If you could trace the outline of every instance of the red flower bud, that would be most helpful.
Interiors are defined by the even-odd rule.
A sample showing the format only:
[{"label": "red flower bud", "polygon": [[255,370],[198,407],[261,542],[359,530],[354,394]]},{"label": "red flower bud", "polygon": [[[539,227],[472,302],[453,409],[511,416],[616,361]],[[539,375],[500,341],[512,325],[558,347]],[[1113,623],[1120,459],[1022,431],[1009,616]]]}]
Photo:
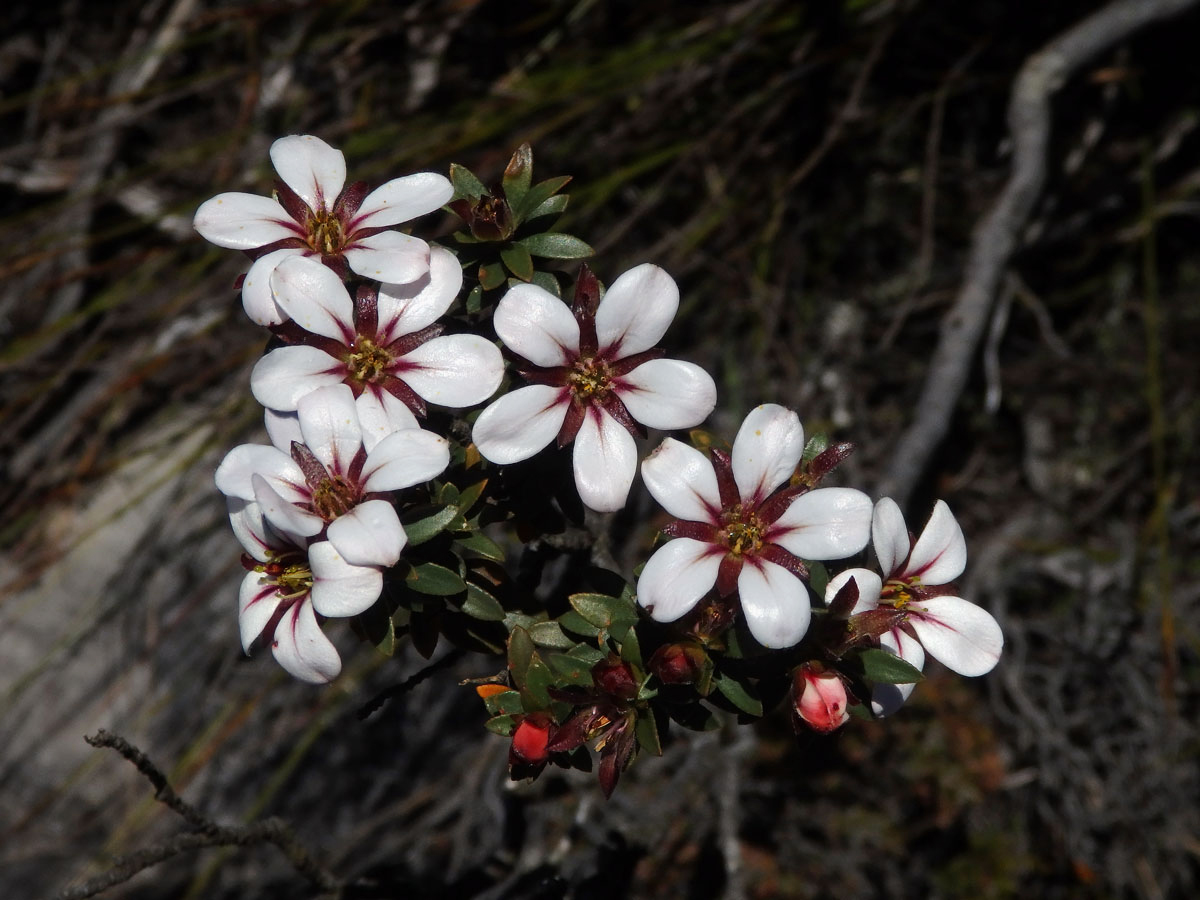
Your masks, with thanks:
[{"label": "red flower bud", "polygon": [[550,738],[551,724],[547,718],[541,715],[533,714],[522,719],[513,732],[510,750],[510,764],[519,763],[536,766],[544,765],[549,758],[548,746]]},{"label": "red flower bud", "polygon": [[639,688],[630,666],[615,656],[611,656],[592,667],[592,674],[593,681],[597,689],[611,696],[621,700],[632,700],[637,696]]},{"label": "red flower bud", "polygon": [[797,724],[801,720],[814,730],[823,733],[830,733],[843,725],[849,717],[847,710],[848,703],[846,689],[839,675],[831,671],[815,671],[806,664],[797,669],[794,678],[792,693],[792,701],[794,720]]},{"label": "red flower bud", "polygon": [[693,684],[701,677],[706,661],[706,656],[702,648],[693,644],[676,644],[663,645],[653,654],[648,664],[649,670],[665,684]]}]

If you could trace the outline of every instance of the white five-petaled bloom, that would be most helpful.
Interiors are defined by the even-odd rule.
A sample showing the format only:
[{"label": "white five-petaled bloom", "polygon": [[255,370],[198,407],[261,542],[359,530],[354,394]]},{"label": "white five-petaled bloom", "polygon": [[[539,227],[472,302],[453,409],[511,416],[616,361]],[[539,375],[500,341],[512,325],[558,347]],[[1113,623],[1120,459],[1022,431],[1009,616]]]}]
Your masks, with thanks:
[{"label": "white five-petaled bloom", "polygon": [[495,400],[479,417],[471,435],[481,454],[495,464],[511,464],[531,457],[557,437],[559,447],[574,441],[573,466],[576,486],[585,505],[600,512],[623,508],[638,465],[635,435],[644,435],[643,427],[670,430],[695,426],[705,419],[715,406],[716,394],[714,380],[700,367],[686,362],[661,358],[661,351],[654,349],[675,316],[679,301],[678,288],[666,271],[645,263],[619,276],[600,299],[598,282],[586,266],[581,269],[572,309],[540,287],[528,283],[512,287],[498,305],[493,318],[495,330],[511,353],[520,358],[516,368],[530,384]]},{"label": "white five-petaled bloom", "polygon": [[341,667],[336,652],[320,632],[317,617],[357,616],[376,602],[383,587],[383,569],[397,562],[407,539],[393,505],[386,499],[390,493],[429,480],[442,472],[450,461],[446,439],[416,428],[395,432],[366,451],[350,388],[340,384],[317,389],[298,402],[298,427],[304,440],[291,443],[290,454],[275,446],[242,445],[231,450],[216,471],[216,486],[230,499],[231,523],[254,563],[241,588],[240,619],[243,644],[246,650],[274,623],[273,649],[278,660],[291,673],[307,681],[328,681]]},{"label": "white five-petaled bloom", "polygon": [[804,434],[797,414],[783,407],[769,403],[753,410],[745,419],[732,446],[732,455],[713,449],[710,458],[690,446],[669,438],[642,464],[643,479],[650,493],[677,520],[662,530],[673,539],[657,550],[646,563],[638,582],[638,601],[657,621],[671,622],[690,612],[714,584],[723,598],[737,591],[748,628],[758,642],[768,648],[786,648],[798,643],[808,629],[811,613],[807,590],[802,580],[808,573],[802,561],[844,558],[861,550],[869,539],[871,500],[859,490],[840,488],[808,489],[805,485],[787,486],[803,454]]},{"label": "white five-petaled bloom", "polygon": [[222,193],[204,202],[195,213],[194,228],[205,238],[218,246],[251,252],[256,258],[242,285],[243,304],[251,320],[267,326],[284,321],[285,315],[273,301],[270,288],[270,272],[287,257],[300,255],[318,258],[344,276],[351,271],[369,279],[402,285],[421,277],[429,267],[430,248],[423,240],[390,229],[439,208],[453,196],[453,188],[445,177],[435,173],[419,173],[394,179],[369,192],[364,182],[347,185],[344,154],[312,135],[292,135],[275,140],[269,152],[278,176],[274,198],[238,192]]},{"label": "white five-petaled bloom", "polygon": [[[850,568],[831,579],[826,590],[827,604],[853,579],[858,598],[851,612],[865,630],[878,634],[881,646],[921,670],[927,653],[964,677],[984,675],[997,664],[1003,648],[1003,635],[995,619],[980,607],[954,594],[951,582],[964,572],[966,561],[966,544],[960,527],[945,501],[938,500],[920,538],[912,541],[899,506],[889,498],[882,498],[875,507],[872,522],[872,542],[883,577],[865,568]],[[876,686],[872,703],[876,715],[886,715],[898,709],[912,692],[914,684]]]},{"label": "white five-petaled bloom", "polygon": [[492,396],[503,378],[504,364],[499,348],[482,336],[470,334],[441,335],[442,326],[434,323],[452,304],[462,284],[462,271],[454,255],[441,247],[432,248],[430,272],[408,285],[382,284],[379,289],[363,288],[353,300],[337,275],[327,267],[301,256],[283,261],[270,278],[276,303],[292,320],[288,335],[296,337],[296,327],[304,329],[303,343],[274,349],[256,364],[250,380],[255,398],[270,410],[293,412],[303,396],[320,387],[344,382],[353,392],[367,450],[391,432],[417,426],[414,413],[424,416],[426,401],[453,408],[475,405]]}]

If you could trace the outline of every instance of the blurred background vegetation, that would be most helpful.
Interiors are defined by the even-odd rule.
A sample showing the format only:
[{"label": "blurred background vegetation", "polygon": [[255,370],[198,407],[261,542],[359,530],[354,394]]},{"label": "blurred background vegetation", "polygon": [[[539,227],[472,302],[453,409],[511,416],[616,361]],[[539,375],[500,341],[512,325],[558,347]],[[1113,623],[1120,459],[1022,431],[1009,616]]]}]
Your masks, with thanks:
[{"label": "blurred background vegetation", "polygon": [[[337,629],[348,672],[324,691],[289,681],[268,658],[242,659],[235,634],[237,555],[210,473],[229,446],[260,435],[247,376],[264,340],[245,320],[232,284],[246,262],[202,242],[189,228],[195,206],[219,190],[267,191],[271,140],[311,132],[346,150],[351,177],[375,181],[459,162],[491,181],[520,142],[533,143],[537,176],[574,175],[564,229],[591,242],[601,279],[651,260],[679,280],[684,301],[667,349],[714,371],[722,396],[711,430],[731,436],[749,406],[770,400],[796,407],[807,427],[859,445],[841,478],[871,491],[912,416],[940,323],[961,282],[971,231],[1007,180],[1011,147],[1004,110],[1022,61],[1100,4],[931,0],[745,0],[740,3],[458,0],[54,2],[9,4],[0,37],[0,596],[0,881],[9,897],[49,896],[184,828],[128,764],[81,741],[102,726],[123,733],[152,756],[189,800],[221,823],[281,815],[356,897],[444,898],[1194,897],[1200,889],[1200,589],[1197,449],[1200,240],[1200,14],[1145,29],[1080,72],[1056,95],[1048,183],[1021,240],[948,435],[908,504],[915,524],[941,496],[963,522],[971,557],[964,590],[998,617],[1009,643],[998,670],[972,683],[935,669],[899,716],[797,740],[782,713],[754,729],[673,737],[662,759],[640,759],[607,804],[590,777],[552,770],[530,786],[505,782],[505,742],[482,731],[483,707],[459,679],[496,672],[499,660],[448,660],[405,695],[365,719],[356,714],[375,694],[426,667],[411,651],[384,662]],[[112,897],[296,898],[311,890],[271,846],[184,853],[111,891]],[[653,536],[653,505],[641,492],[617,523],[618,558],[630,568]]]}]

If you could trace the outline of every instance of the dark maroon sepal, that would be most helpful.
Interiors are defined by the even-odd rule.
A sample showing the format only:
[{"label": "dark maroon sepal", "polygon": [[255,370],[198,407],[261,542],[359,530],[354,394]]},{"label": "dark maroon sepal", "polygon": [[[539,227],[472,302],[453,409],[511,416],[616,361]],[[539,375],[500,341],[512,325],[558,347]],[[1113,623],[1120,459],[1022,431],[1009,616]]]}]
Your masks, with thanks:
[{"label": "dark maroon sepal", "polygon": [[307,230],[309,223],[315,216],[315,211],[310,208],[307,203],[284,182],[280,179],[276,179],[274,184],[276,199],[294,221]]},{"label": "dark maroon sepal", "polygon": [[461,219],[469,225],[473,217],[473,208],[470,202],[464,198],[451,201],[446,205]]},{"label": "dark maroon sepal", "polygon": [[599,300],[599,283],[594,274],[587,265],[582,264],[576,282],[572,311],[579,325],[580,335],[580,355],[586,359],[596,355],[598,348],[598,340],[595,323],[595,315]]},{"label": "dark maroon sepal", "polygon": [[333,206],[333,213],[343,224],[344,228],[348,233],[351,229],[351,222],[369,191],[367,182],[357,181],[344,188]]},{"label": "dark maroon sepal", "polygon": [[307,446],[294,440],[291,444],[291,456],[303,473],[307,484],[310,489],[315,490],[324,482],[330,478],[328,471]]},{"label": "dark maroon sepal", "polygon": [[351,276],[351,270],[347,261],[344,256],[340,254],[322,255],[321,259],[322,263],[336,273],[343,281],[347,281]]},{"label": "dark maroon sepal", "polygon": [[808,467],[809,479],[814,483],[832,471],[854,452],[855,444],[848,442],[841,442],[827,448],[811,460]]},{"label": "dark maroon sepal", "polygon": [[839,590],[835,595],[829,605],[829,612],[832,619],[845,620],[849,618],[853,609],[860,597],[860,591],[855,579],[851,577]]},{"label": "dark maroon sepal", "polygon": [[425,328],[413,333],[401,336],[387,346],[388,351],[398,357],[403,357],[435,337],[439,336],[444,330],[444,325],[437,323],[429,325]]},{"label": "dark maroon sepal", "polygon": [[635,438],[647,438],[646,428],[639,422],[633,418],[620,398],[612,392],[599,401],[602,408],[629,432]]},{"label": "dark maroon sepal", "polygon": [[723,509],[729,509],[741,503],[741,497],[732,470],[731,457],[726,451],[714,447],[710,449],[710,453],[716,476]]},{"label": "dark maroon sepal", "polygon": [[632,760],[636,745],[635,736],[628,722],[624,722],[616,729],[600,752],[600,763],[598,771],[598,781],[607,800],[615,789],[621,773]]},{"label": "dark maroon sepal", "polygon": [[807,581],[809,577],[809,571],[803,561],[778,544],[766,543],[759,552],[759,556],[763,559],[783,567],[800,579]]},{"label": "dark maroon sepal", "polygon": [[799,495],[808,491],[808,486],[804,485],[791,488],[786,488],[773,494],[764,501],[755,514],[763,525],[771,525],[781,517]]},{"label": "dark maroon sepal", "polygon": [[716,584],[719,595],[723,598],[730,596],[737,590],[738,581],[744,562],[744,557],[727,554],[722,560],[719,567]]},{"label": "dark maroon sepal", "polygon": [[578,710],[565,723],[554,730],[553,735],[547,746],[547,751],[552,753],[572,751],[586,742],[594,715],[591,710]]},{"label": "dark maroon sepal", "polygon": [[356,329],[359,336],[372,340],[376,337],[378,326],[378,289],[374,285],[359,285],[356,292],[354,316]]},{"label": "dark maroon sepal", "polygon": [[427,407],[423,399],[402,380],[393,376],[382,378],[381,386],[398,399],[405,403],[417,417],[424,419],[427,415]]},{"label": "dark maroon sepal", "polygon": [[557,445],[561,448],[571,443],[577,435],[588,412],[588,407],[572,397],[557,438]]},{"label": "dark maroon sepal", "polygon": [[693,521],[676,520],[669,523],[661,529],[662,533],[673,538],[688,538],[706,543],[717,544],[720,536],[720,529],[713,524]]},{"label": "dark maroon sepal", "polygon": [[347,469],[347,478],[350,483],[357,485],[367,458],[367,450],[361,443],[358,449],[353,456]]},{"label": "dark maroon sepal", "polygon": [[609,364],[609,372],[612,377],[619,377],[625,375],[646,362],[665,357],[665,351],[660,348],[651,348],[651,349],[616,360]]}]

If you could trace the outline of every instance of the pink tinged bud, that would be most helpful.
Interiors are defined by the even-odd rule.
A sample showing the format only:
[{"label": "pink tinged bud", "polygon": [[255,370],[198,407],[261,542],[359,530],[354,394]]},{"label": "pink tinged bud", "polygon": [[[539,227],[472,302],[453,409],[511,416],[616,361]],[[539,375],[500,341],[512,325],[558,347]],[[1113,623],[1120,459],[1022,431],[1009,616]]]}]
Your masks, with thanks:
[{"label": "pink tinged bud", "polygon": [[706,657],[703,649],[695,645],[669,644],[661,647],[654,653],[649,662],[649,669],[663,684],[691,684],[699,680],[704,668]]},{"label": "pink tinged bud", "polygon": [[549,746],[551,726],[549,720],[537,714],[524,718],[513,732],[510,750],[510,765],[514,763],[536,766],[544,765],[549,758]]},{"label": "pink tinged bud", "polygon": [[805,666],[796,671],[793,687],[793,710],[795,719],[801,720],[811,728],[821,733],[830,733],[842,726],[850,716],[847,711],[848,701],[844,684],[836,673],[828,671],[818,673]]},{"label": "pink tinged bud", "polygon": [[593,683],[601,691],[620,700],[632,700],[637,696],[639,688],[630,666],[614,656],[595,665],[592,670]]}]

